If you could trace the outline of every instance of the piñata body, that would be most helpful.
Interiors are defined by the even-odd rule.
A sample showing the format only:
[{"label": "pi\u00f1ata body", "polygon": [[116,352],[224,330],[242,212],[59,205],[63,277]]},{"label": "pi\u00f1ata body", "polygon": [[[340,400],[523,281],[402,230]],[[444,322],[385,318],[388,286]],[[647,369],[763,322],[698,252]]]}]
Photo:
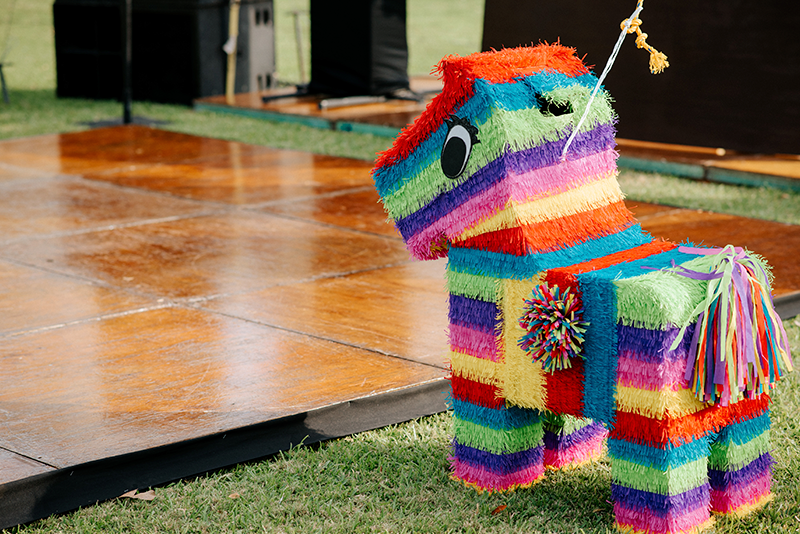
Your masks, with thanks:
[{"label": "pi\u00f1ata body", "polygon": [[578,465],[599,456],[606,436],[612,465],[612,493],[617,526],[629,532],[688,533],[712,524],[710,512],[743,514],[770,500],[769,389],[791,365],[784,333],[771,305],[767,270],[760,259],[737,249],[699,249],[658,240],[645,233],[625,205],[616,179],[615,118],[607,93],[599,93],[564,158],[562,152],[578,116],[585,110],[597,80],[569,48],[546,45],[446,58],[439,65],[445,89],[379,159],[372,174],[385,207],[415,258],[447,257],[451,381],[455,436],[451,461],[454,477],[481,490],[507,490],[531,485],[543,477],[547,469]]}]

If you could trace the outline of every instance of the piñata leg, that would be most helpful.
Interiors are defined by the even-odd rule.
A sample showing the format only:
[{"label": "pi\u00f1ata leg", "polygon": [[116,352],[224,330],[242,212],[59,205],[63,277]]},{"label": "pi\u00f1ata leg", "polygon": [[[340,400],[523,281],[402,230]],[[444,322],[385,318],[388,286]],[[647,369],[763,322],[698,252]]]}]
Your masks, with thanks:
[{"label": "pi\u00f1ata leg", "polygon": [[771,485],[771,467],[773,460],[770,454],[770,417],[768,411],[761,415],[750,419],[732,423],[723,429],[712,444],[709,460],[709,475],[711,487],[711,509],[716,513],[743,516],[772,500]]},{"label": "pi\u00f1ata leg", "polygon": [[612,463],[612,498],[614,502],[616,525],[622,531],[640,533],[674,534],[700,531],[713,524],[708,510],[709,496],[709,485],[707,479],[707,460],[708,438],[702,438],[677,447],[668,444],[664,449],[609,439],[609,453]]},{"label": "pi\u00f1ata leg", "polygon": [[687,435],[678,439],[669,439],[669,428],[681,422],[660,421],[633,414],[620,414],[615,427],[608,440],[608,452],[612,466],[612,494],[617,529],[625,532],[662,534],[693,533],[704,530],[714,524],[709,512],[710,490],[707,473],[708,457],[710,444],[707,435],[693,438]]},{"label": "pi\u00f1ata leg", "polygon": [[536,410],[505,406],[505,399],[496,396],[496,388],[460,377],[454,373],[451,379],[455,437],[451,462],[453,477],[479,490],[502,491],[531,485],[544,476],[543,458],[544,454],[542,418]]},{"label": "pi\u00f1ata leg", "polygon": [[603,448],[603,442],[608,432],[602,424],[588,419],[575,417],[567,415],[556,415],[548,412],[544,417],[544,464],[547,469],[559,469],[567,467],[576,467],[601,456]]}]

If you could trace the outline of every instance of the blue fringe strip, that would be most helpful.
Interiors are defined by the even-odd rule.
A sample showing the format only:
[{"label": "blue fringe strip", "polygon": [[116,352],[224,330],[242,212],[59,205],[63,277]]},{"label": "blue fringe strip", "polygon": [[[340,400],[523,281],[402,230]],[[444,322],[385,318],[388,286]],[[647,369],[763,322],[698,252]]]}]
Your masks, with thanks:
[{"label": "blue fringe strip", "polygon": [[454,438],[453,445],[453,454],[454,458],[474,466],[483,468],[501,476],[517,472],[534,465],[542,464],[544,456],[544,444],[524,451],[507,454],[495,454],[459,444]]},{"label": "blue fringe strip", "polygon": [[500,310],[496,304],[492,302],[487,302],[458,295],[450,294],[449,305],[449,317],[450,323],[474,329],[486,333],[494,334],[500,327],[502,321],[498,318],[500,314]]},{"label": "blue fringe strip", "polygon": [[716,445],[728,446],[732,442],[739,445],[746,443],[759,436],[770,429],[771,423],[769,409],[761,415],[738,423],[732,423],[720,431],[717,438],[714,443]]},{"label": "blue fringe strip", "polygon": [[708,456],[710,452],[709,440],[703,437],[676,447],[669,445],[664,449],[629,442],[610,438],[607,440],[608,454],[612,459],[616,458],[661,470],[673,469]]},{"label": "blue fringe strip", "polygon": [[466,401],[457,400],[453,399],[452,404],[455,417],[486,427],[497,430],[506,430],[528,426],[537,423],[541,422],[541,416],[539,412],[535,410],[513,407],[496,409],[479,406]]},{"label": "blue fringe strip", "polygon": [[589,323],[585,334],[584,351],[584,416],[599,421],[612,425],[615,417],[615,404],[617,357],[616,312],[616,294],[610,280],[594,274],[602,271],[595,271],[577,276],[580,287],[584,310],[583,320]]}]

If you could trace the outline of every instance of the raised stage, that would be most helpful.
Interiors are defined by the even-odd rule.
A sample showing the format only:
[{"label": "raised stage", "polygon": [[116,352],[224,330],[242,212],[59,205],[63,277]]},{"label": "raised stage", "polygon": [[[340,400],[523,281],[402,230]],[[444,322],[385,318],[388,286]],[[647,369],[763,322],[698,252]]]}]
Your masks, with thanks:
[{"label": "raised stage", "polygon": [[[196,137],[137,126],[126,126],[0,142],[0,444],[0,527],[6,527],[235,463],[263,457],[303,441],[308,444],[445,410],[446,303],[443,262],[412,262],[380,206],[365,162]],[[786,317],[800,313],[800,270],[792,251],[800,250],[800,227],[636,202],[631,205],[646,229],[655,235],[716,245],[735,243],[762,253],[774,267],[779,310]]]}]

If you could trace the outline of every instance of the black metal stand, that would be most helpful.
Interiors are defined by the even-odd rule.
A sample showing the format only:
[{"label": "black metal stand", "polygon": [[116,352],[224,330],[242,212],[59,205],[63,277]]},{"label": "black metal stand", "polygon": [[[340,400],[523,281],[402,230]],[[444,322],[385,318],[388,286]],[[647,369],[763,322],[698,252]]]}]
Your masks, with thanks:
[{"label": "black metal stand", "polygon": [[2,86],[2,90],[3,100],[6,104],[10,103],[7,87],[2,68],[4,64],[0,63],[0,85]]},{"label": "black metal stand", "polygon": [[123,125],[132,123],[132,111],[131,113],[132,99],[131,68],[132,60],[132,42],[131,38],[132,30],[132,0],[121,0],[122,6],[122,25],[123,47]]}]

